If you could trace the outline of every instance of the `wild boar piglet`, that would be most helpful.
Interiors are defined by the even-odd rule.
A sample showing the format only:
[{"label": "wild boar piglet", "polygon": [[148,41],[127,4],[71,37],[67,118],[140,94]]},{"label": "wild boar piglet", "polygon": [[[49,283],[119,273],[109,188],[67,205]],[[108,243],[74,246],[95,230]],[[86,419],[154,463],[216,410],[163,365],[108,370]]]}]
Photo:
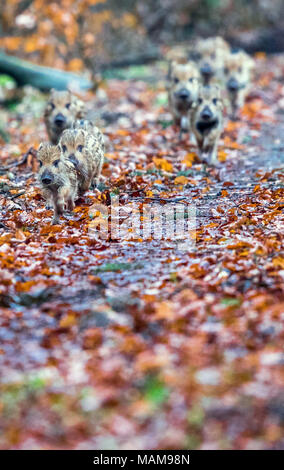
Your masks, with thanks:
[{"label": "wild boar piglet", "polygon": [[52,89],[44,113],[44,118],[47,131],[51,143],[57,144],[62,133],[65,129],[70,128],[74,120],[82,118],[85,116],[85,106],[83,102],[69,91],[59,91]]},{"label": "wild boar piglet", "polygon": [[217,163],[217,149],[219,140],[223,127],[223,105],[220,88],[216,85],[209,85],[199,87],[199,96],[196,107],[192,111],[192,130],[195,136],[197,143],[199,155],[200,159],[207,159],[208,163],[213,165]]},{"label": "wild boar piglet", "polygon": [[195,46],[194,53],[199,69],[201,76],[203,84],[207,85],[213,82],[215,83],[220,81],[222,77],[222,72],[225,58],[229,52],[230,49],[228,44],[223,38],[218,36],[219,37],[214,37],[205,39],[201,39],[197,42]]},{"label": "wild boar piglet", "polygon": [[41,144],[38,150],[38,156],[39,166],[38,179],[43,195],[48,203],[53,207],[54,211],[53,224],[57,224],[59,222],[59,218],[67,207],[68,210],[73,210],[78,191],[78,184],[76,171],[72,163],[62,159],[61,151],[59,146],[52,145],[44,143],[46,144]]},{"label": "wild boar piglet", "polygon": [[180,127],[180,138],[183,132],[190,132],[190,110],[197,100],[199,81],[199,73],[195,63],[190,63],[182,64],[175,62],[171,63],[170,78],[168,90],[169,107],[174,119],[175,124]]},{"label": "wild boar piglet", "polygon": [[243,51],[239,50],[230,53],[226,58],[224,64],[224,72],[223,77],[225,88],[226,88],[229,105],[229,113],[231,118],[235,119],[237,115],[238,110],[243,107],[246,97],[250,90],[250,86],[254,64],[253,59]]},{"label": "wild boar piglet", "polygon": [[72,124],[71,129],[82,129],[95,137],[102,146],[104,151],[105,149],[105,137],[103,134],[94,122],[90,120],[86,119],[82,119],[78,120],[75,120]]},{"label": "wild boar piglet", "polygon": [[[92,183],[97,186],[101,171],[104,159],[104,143],[103,136],[99,129],[94,125],[92,128],[92,133],[80,127],[64,131],[60,139],[59,143],[63,158],[67,160],[73,164],[78,176],[79,192],[82,194],[89,189]],[[90,124],[86,125],[86,127],[90,128]]]}]

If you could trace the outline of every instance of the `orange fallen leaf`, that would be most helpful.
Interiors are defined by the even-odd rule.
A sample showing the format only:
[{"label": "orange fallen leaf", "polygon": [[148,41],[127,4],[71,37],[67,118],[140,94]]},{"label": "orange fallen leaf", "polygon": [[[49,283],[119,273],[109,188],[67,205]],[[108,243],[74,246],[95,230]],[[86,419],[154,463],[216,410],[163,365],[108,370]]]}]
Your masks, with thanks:
[{"label": "orange fallen leaf", "polygon": [[222,162],[226,161],[227,157],[227,152],[226,152],[223,150],[219,150],[218,155],[218,159],[221,163]]},{"label": "orange fallen leaf", "polygon": [[224,145],[229,148],[234,149],[242,149],[243,147],[244,146],[236,142],[231,140],[230,137],[226,136],[224,138]]},{"label": "orange fallen leaf", "polygon": [[70,313],[62,317],[59,323],[59,326],[63,328],[68,328],[74,326],[77,322],[76,317],[74,314]]},{"label": "orange fallen leaf", "polygon": [[156,318],[161,319],[169,319],[174,317],[174,312],[172,303],[166,301],[162,301],[164,302],[159,303],[156,308]]},{"label": "orange fallen leaf", "polygon": [[284,257],[281,256],[273,258],[272,262],[275,267],[281,267],[279,268],[284,269]]},{"label": "orange fallen leaf", "polygon": [[173,171],[173,167],[172,164],[165,159],[164,158],[154,157],[153,160],[157,168],[168,172],[172,172]]},{"label": "orange fallen leaf", "polygon": [[189,152],[182,161],[182,163],[186,165],[187,167],[191,167],[196,157],[196,154],[192,152]]},{"label": "orange fallen leaf", "polygon": [[179,184],[183,185],[187,183],[188,181],[188,179],[184,176],[179,176],[175,178],[174,183],[174,184],[178,185]]},{"label": "orange fallen leaf", "polygon": [[79,58],[75,58],[71,60],[68,65],[68,70],[76,72],[81,71],[83,67],[83,63],[81,59]]},{"label": "orange fallen leaf", "polygon": [[266,57],[266,53],[264,52],[256,52],[254,55],[255,58],[258,59],[264,60]]}]

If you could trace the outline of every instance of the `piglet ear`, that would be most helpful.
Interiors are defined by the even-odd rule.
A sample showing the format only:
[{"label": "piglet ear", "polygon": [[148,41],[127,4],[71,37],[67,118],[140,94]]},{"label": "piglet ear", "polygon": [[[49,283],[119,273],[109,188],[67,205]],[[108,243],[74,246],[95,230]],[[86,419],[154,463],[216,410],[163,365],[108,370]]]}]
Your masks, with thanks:
[{"label": "piglet ear", "polygon": [[56,151],[59,156],[61,155],[61,148],[59,144],[58,143],[55,147]]},{"label": "piglet ear", "polygon": [[176,60],[171,60],[169,63],[168,74],[168,78],[171,79],[172,77],[172,72],[175,67],[177,64]]},{"label": "piglet ear", "polygon": [[249,67],[252,72],[255,68],[255,62],[250,56],[249,61]]},{"label": "piglet ear", "polygon": [[61,142],[64,137],[66,137],[66,135],[67,135],[69,130],[67,129],[65,129],[62,133],[60,139],[59,140],[59,144]]}]

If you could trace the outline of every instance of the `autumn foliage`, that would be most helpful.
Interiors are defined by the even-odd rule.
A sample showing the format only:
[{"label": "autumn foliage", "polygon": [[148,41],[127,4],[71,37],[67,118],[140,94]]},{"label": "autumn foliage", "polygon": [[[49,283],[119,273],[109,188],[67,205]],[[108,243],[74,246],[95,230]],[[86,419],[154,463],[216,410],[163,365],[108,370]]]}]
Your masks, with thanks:
[{"label": "autumn foliage", "polygon": [[[103,82],[96,96],[91,92],[81,96],[89,109],[121,113],[104,130],[109,142],[102,174],[106,177],[99,194],[91,190],[78,200],[73,213],[61,218],[61,224],[51,225],[52,210],[47,210],[36,181],[37,162],[33,151],[23,160],[24,153],[47,139],[43,118],[46,96],[28,88],[21,103],[0,110],[6,133],[1,133],[0,172],[0,429],[0,448],[5,449],[262,449],[283,448],[284,373],[283,368],[284,259],[283,254],[283,111],[284,107],[283,62],[280,58],[269,59],[262,55],[257,58],[257,75],[252,92],[237,122],[227,120],[218,153],[219,167],[213,168],[198,160],[195,147],[185,135],[181,143],[167,108],[164,80],[167,65],[159,63],[147,68],[146,77],[152,80],[113,79]],[[73,14],[78,20],[84,8],[96,6],[92,1],[50,3],[37,0],[29,8],[41,10],[40,34],[28,35],[24,40],[1,38],[8,50],[16,49],[33,54],[36,60],[61,66],[67,43],[74,44],[74,56],[69,58],[68,68],[80,69],[76,37],[80,35],[85,52],[92,46],[91,28],[95,27],[91,14],[89,29],[78,31],[72,22]],[[142,225],[144,206],[163,207],[176,204],[196,208],[196,228],[187,234],[196,244],[188,251],[180,249],[175,240],[155,237],[151,232],[146,240],[131,231],[129,208],[134,203]],[[103,239],[89,232],[96,222],[104,222],[95,205],[100,204],[108,210],[114,196],[120,203],[119,223],[129,237],[113,238],[110,233]],[[6,22],[12,21],[18,2],[5,3]],[[133,28],[132,16],[124,19]],[[54,31],[61,34],[62,41],[58,41]]]}]

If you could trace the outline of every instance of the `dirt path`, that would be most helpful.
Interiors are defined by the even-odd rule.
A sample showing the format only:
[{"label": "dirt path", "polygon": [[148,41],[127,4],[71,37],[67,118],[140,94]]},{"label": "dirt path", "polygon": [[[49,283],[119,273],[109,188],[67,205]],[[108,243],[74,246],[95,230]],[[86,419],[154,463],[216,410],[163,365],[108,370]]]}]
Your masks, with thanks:
[{"label": "dirt path", "polygon": [[[162,84],[110,80],[95,104],[127,115],[106,129],[111,142],[104,170],[106,181],[99,199],[91,192],[78,202],[74,214],[66,217],[60,226],[50,226],[51,212],[46,211],[29,166],[0,177],[1,224],[0,229],[0,361],[1,387],[0,408],[2,412],[0,448],[140,448],[227,448],[283,448],[284,392],[283,320],[284,308],[283,285],[283,171],[284,159],[283,108],[284,90],[278,79],[280,64],[272,59],[274,74],[265,62],[260,62],[256,95],[246,104],[241,122],[227,122],[220,150],[220,168],[207,168],[197,160],[194,147],[186,139],[179,144],[176,131],[167,122]],[[159,239],[153,230],[146,241],[141,231],[133,240],[124,238],[134,233],[129,211],[130,204],[135,204],[134,213],[142,215],[143,208],[195,208],[196,232],[188,232],[190,215],[185,218],[186,238],[195,241],[188,251],[173,239]],[[45,138],[40,105],[35,108],[26,104],[9,113],[10,143],[3,146],[2,158],[10,157]],[[102,239],[91,235],[90,228],[98,219],[91,206],[98,203],[110,208],[111,197],[118,197],[123,237]],[[150,221],[144,218],[138,224],[148,228]],[[14,198],[24,187],[25,193]]]}]

